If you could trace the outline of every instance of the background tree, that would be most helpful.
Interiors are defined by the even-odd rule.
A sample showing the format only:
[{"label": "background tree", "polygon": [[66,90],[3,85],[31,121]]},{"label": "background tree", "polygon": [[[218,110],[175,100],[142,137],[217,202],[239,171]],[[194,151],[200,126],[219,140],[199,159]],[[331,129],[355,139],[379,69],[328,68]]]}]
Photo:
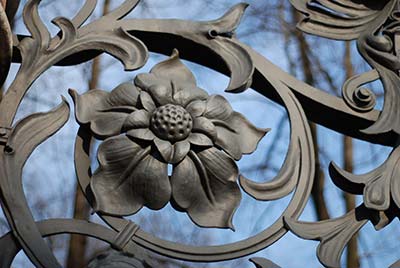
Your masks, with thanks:
[{"label": "background tree", "polygon": [[[289,1],[270,0],[266,1],[252,0],[238,31],[238,38],[256,49],[273,62],[300,79],[321,89],[325,89],[331,94],[340,95],[340,87],[347,78],[368,68],[363,60],[358,56],[353,43],[336,42],[303,34],[294,28],[301,16],[290,6]],[[77,189],[72,158],[72,150],[77,127],[72,117],[70,122],[53,138],[41,146],[30,158],[24,171],[24,187],[36,220],[55,217],[73,217],[102,222],[94,215],[89,217],[88,207]],[[318,158],[312,203],[307,206],[304,216],[307,220],[324,219],[341,215],[361,201],[345,195],[330,183],[327,167],[329,161],[342,162],[345,169],[360,172],[376,166],[386,158],[390,149],[354,141],[312,124],[313,133]],[[191,244],[216,244],[238,240],[256,233],[271,222],[285,207],[287,200],[257,204],[252,198],[244,197],[236,222],[239,230],[235,233],[213,230],[203,230],[194,226],[184,217],[168,207],[160,212],[145,211],[131,218],[145,230],[171,240],[177,240]],[[120,82],[131,81],[137,72],[124,73],[120,65],[112,58],[104,55],[90,63],[69,67],[55,67],[34,84],[22,106],[17,119],[34,112],[48,110],[58,104],[60,94],[66,95],[67,88],[75,88],[81,93],[92,88],[111,89]],[[267,136],[254,156],[246,157],[239,163],[246,176],[262,180],[273,176],[279,170],[287,150],[289,131],[287,116],[283,108],[248,90],[240,95],[225,95],[239,111],[244,113],[257,125],[274,129]],[[376,234],[371,227],[366,227],[359,238],[350,243],[346,259],[347,267],[357,267],[359,261],[362,267],[383,267],[399,258],[393,249],[399,246],[399,227],[394,226],[385,233]],[[131,16],[136,17],[179,18],[204,20],[217,18],[236,2],[224,0],[212,1],[155,0],[141,2]],[[295,238],[289,234],[281,241],[257,255],[268,257],[284,267],[318,266],[315,256],[315,244]],[[107,246],[95,240],[81,237],[58,236],[48,239],[59,259],[70,267],[79,267]],[[54,35],[59,30],[50,24],[50,20],[58,15],[72,17],[82,3],[74,0],[67,6],[63,0],[44,1],[39,11]],[[218,90],[224,88],[227,78],[193,64],[187,63],[198,78],[201,87],[222,94]],[[178,262],[164,259],[147,252],[155,262],[155,267],[205,267],[209,265]],[[93,17],[101,16],[110,4],[110,9],[121,3],[121,0],[100,1]],[[254,267],[244,258],[233,263],[211,264],[210,267]],[[21,18],[21,7],[16,15],[15,32],[26,33]],[[29,266],[29,261],[21,253],[13,265],[17,268]],[[147,72],[154,63],[166,57],[152,54],[148,64],[140,72]],[[283,248],[290,252],[291,247],[300,254],[294,261],[281,254]],[[43,97],[40,92],[44,87],[48,93]],[[371,243],[377,245],[379,250],[370,248]],[[342,149],[331,144],[343,143]],[[379,96],[380,84],[375,84]],[[3,223],[3,233],[9,228]],[[93,167],[97,166],[94,158]],[[382,254],[387,258],[382,261]],[[17,69],[15,64],[13,72]]]},{"label": "background tree", "polygon": [[[67,268],[71,268],[82,267],[86,264],[86,259],[87,237],[79,235],[71,235],[69,243],[68,255],[66,265]],[[88,220],[90,219],[90,207],[80,187],[77,182],[75,193],[74,213],[73,217],[77,219]],[[94,58],[91,64],[91,68],[90,77],[88,83],[88,90],[95,89],[98,87],[99,79],[101,72],[101,61],[100,63],[101,56]],[[110,0],[105,0],[103,4],[103,10],[102,15],[108,14],[110,5]]]}]

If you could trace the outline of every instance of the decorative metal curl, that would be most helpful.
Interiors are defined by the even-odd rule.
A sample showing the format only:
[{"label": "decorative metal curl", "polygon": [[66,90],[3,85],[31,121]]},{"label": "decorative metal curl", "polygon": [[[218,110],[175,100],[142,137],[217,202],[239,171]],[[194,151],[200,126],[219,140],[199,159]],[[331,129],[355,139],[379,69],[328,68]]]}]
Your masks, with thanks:
[{"label": "decorative metal curl", "polygon": [[[216,246],[199,246],[185,245],[160,239],[138,228],[132,239],[135,243],[153,251],[168,257],[191,261],[213,262],[238,258],[254,253],[274,243],[287,232],[282,221],[282,217],[298,218],[306,204],[310,194],[314,169],[314,158],[311,134],[300,105],[288,88],[279,81],[274,80],[269,73],[267,67],[259,57],[255,58],[258,54],[253,51],[249,51],[253,58],[255,63],[265,76],[264,77],[277,88],[277,92],[285,103],[291,123],[291,145],[298,150],[289,150],[282,172],[270,183],[257,185],[253,183],[246,188],[259,187],[257,194],[252,194],[256,199],[265,187],[265,197],[269,194],[268,189],[272,185],[277,193],[283,197],[289,193],[297,186],[291,201],[287,208],[282,212],[282,216],[263,231],[252,237],[234,243]],[[91,178],[89,150],[93,138],[87,128],[81,126],[75,144],[75,164],[78,180],[82,190],[86,194]],[[113,230],[122,231],[129,222],[123,218],[108,215],[98,214]],[[88,201],[92,202],[90,195],[87,195]],[[285,185],[282,181],[288,181]],[[281,198],[275,195],[275,199]],[[295,170],[292,172],[287,170]]]},{"label": "decorative metal curl", "polygon": [[[25,23],[31,35],[14,39],[16,43],[12,55],[11,34],[6,16],[12,17],[15,9],[0,9],[0,47],[4,53],[0,54],[0,84],[4,83],[12,57],[21,63],[19,72],[7,90],[0,104],[0,186],[3,209],[13,231],[0,239],[0,267],[7,267],[21,248],[36,267],[49,268],[61,267],[42,237],[62,233],[77,233],[95,237],[109,243],[117,249],[128,252],[137,245],[172,258],[193,261],[212,262],[239,258],[259,251],[277,241],[289,230],[304,238],[321,240],[317,256],[326,267],[339,267],[340,255],[349,237],[360,229],[369,220],[379,229],[383,228],[399,215],[399,201],[398,180],[392,176],[398,168],[398,139],[400,132],[399,96],[397,89],[399,84],[398,35],[400,26],[396,0],[375,1],[343,0],[291,0],[292,4],[309,17],[300,23],[300,28],[307,32],[329,38],[348,40],[357,39],[358,49],[374,70],[349,79],[343,87],[343,99],[331,96],[288,75],[235,38],[235,31],[247,6],[244,2],[233,7],[219,19],[206,22],[195,22],[175,20],[148,20],[122,19],[138,4],[139,0],[127,0],[112,12],[88,24],[84,24],[95,8],[97,0],[87,0],[83,7],[73,19],[57,18],[52,21],[60,28],[60,33],[52,38],[37,12],[40,0],[29,0],[25,6],[23,14]],[[257,183],[241,176],[240,183],[244,191],[256,199],[266,201],[280,199],[293,192],[290,203],[277,220],[257,235],[234,243],[216,246],[203,246],[185,245],[160,239],[143,231],[135,224],[117,215],[98,214],[111,228],[76,220],[53,220],[35,222],[29,209],[22,187],[21,175],[25,162],[36,147],[58,131],[68,121],[70,109],[65,99],[53,111],[31,115],[14,124],[13,121],[19,105],[32,84],[40,75],[54,65],[69,65],[87,61],[102,52],[107,52],[122,62],[127,71],[142,67],[148,58],[148,51],[168,54],[175,48],[179,49],[182,57],[231,76],[226,91],[236,93],[252,88],[283,105],[287,111],[291,125],[290,143],[284,164],[276,177],[269,181]],[[356,181],[355,176],[335,168],[331,171],[339,186],[346,191],[365,192],[365,204],[340,218],[318,223],[304,223],[297,221],[309,198],[314,176],[314,150],[308,123],[309,119],[345,134],[369,141],[396,147],[385,164]],[[75,146],[75,165],[80,186],[85,194],[91,179],[89,149],[93,138],[87,127],[82,125],[77,136]],[[385,104],[382,112],[374,110],[375,100],[373,93],[360,86],[379,79],[384,83]],[[253,262],[257,267],[277,267],[274,263],[254,257]],[[165,161],[179,161],[167,150],[161,150]],[[142,107],[150,105],[144,93],[140,100]],[[173,143],[181,139],[172,133]],[[236,160],[242,155],[231,153]],[[88,201],[92,204],[91,196],[87,195]],[[216,125],[225,123],[221,119]],[[379,194],[375,188],[383,189]],[[117,108],[127,110],[126,106]]]},{"label": "decorative metal curl", "polygon": [[352,77],[346,81],[342,89],[342,95],[347,104],[353,109],[360,112],[366,112],[371,111],[375,107],[376,101],[376,97],[374,93],[369,89],[360,86],[364,84],[375,81],[380,78],[379,73],[375,70],[356,76]]}]

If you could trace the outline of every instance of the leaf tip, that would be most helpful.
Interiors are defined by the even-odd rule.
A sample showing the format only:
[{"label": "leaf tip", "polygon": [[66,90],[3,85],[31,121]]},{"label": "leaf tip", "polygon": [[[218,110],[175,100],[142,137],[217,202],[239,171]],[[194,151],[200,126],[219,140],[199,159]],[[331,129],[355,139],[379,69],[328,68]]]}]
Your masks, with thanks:
[{"label": "leaf tip", "polygon": [[245,69],[241,69],[235,68],[232,66],[230,67],[231,73],[231,79],[228,86],[225,90],[225,92],[230,93],[241,93],[245,91],[249,88],[251,87],[253,81],[254,67],[251,58],[247,53],[247,51],[243,50],[244,51],[240,51],[246,59],[247,60],[243,62],[248,64]]},{"label": "leaf tip", "polygon": [[74,89],[70,89],[72,88],[68,89],[68,94],[70,95],[74,102],[76,102],[77,98],[78,98],[78,94],[76,90]]},{"label": "leaf tip", "polygon": [[233,6],[221,17],[215,21],[214,22],[217,26],[219,31],[217,32],[233,32],[237,28],[244,13],[246,9],[249,5],[248,3],[243,2],[237,4]]},{"label": "leaf tip", "polygon": [[259,128],[258,127],[259,131],[263,132],[262,138],[263,137],[271,131],[271,128]]},{"label": "leaf tip", "polygon": [[65,96],[61,95],[61,99],[62,103],[66,104],[69,108],[70,107],[69,103],[66,98]]},{"label": "leaf tip", "polygon": [[178,49],[174,48],[170,57],[170,59],[174,59],[179,58],[179,53]]}]

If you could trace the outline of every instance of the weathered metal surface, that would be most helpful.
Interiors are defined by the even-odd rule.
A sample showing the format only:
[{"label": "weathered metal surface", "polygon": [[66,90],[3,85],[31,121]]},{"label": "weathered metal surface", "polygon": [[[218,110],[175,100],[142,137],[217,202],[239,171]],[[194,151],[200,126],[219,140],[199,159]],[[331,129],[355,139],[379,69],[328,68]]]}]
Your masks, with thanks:
[{"label": "weathered metal surface", "polygon": [[[398,174],[398,144],[400,131],[399,96],[398,90],[400,62],[398,48],[399,13],[397,0],[376,1],[330,0],[323,1],[291,0],[292,4],[308,17],[299,25],[301,30],[324,37],[345,40],[356,39],[360,53],[371,66],[371,71],[351,77],[343,86],[343,98],[337,98],[304,83],[285,73],[252,49],[235,38],[234,34],[247,5],[238,3],[219,19],[207,22],[197,22],[178,20],[140,20],[123,18],[138,4],[138,0],[127,0],[111,13],[84,25],[96,6],[97,0],[87,0],[74,19],[56,18],[55,23],[62,33],[52,37],[38,14],[39,0],[31,0],[26,3],[23,14],[25,23],[31,35],[15,37],[15,52],[12,56],[11,33],[6,14],[0,5],[0,83],[4,82],[11,60],[21,63],[19,71],[6,91],[0,104],[0,186],[3,209],[12,231],[0,239],[0,267],[8,267],[21,248],[36,267],[50,268],[61,267],[42,237],[64,233],[77,233],[101,239],[120,251],[131,253],[137,245],[172,258],[200,262],[212,262],[234,259],[258,252],[274,243],[290,230],[302,238],[320,240],[317,256],[325,267],[339,267],[341,254],[350,237],[370,220],[378,231],[399,216],[400,196]],[[14,117],[24,96],[34,81],[54,65],[71,65],[86,61],[105,51],[122,62],[127,71],[142,68],[148,57],[148,51],[172,55],[169,59],[157,64],[149,74],[139,74],[133,83],[124,83],[110,92],[94,89],[80,96],[72,89],[76,119],[81,126],[75,142],[75,166],[79,183],[93,209],[111,228],[77,220],[51,220],[35,222],[27,204],[22,187],[21,176],[25,162],[36,147],[60,129],[69,118],[70,107],[65,100],[50,112],[30,115],[13,125]],[[314,223],[298,222],[299,218],[309,198],[314,176],[314,150],[308,120],[312,120],[331,129],[361,139],[394,147],[386,163],[368,174],[355,176],[332,164],[330,170],[333,181],[344,191],[364,196],[364,203],[341,218]],[[198,88],[193,75],[179,58],[191,60],[231,76],[226,92],[241,93],[250,87],[285,107],[289,117],[291,130],[290,143],[285,161],[276,177],[267,182],[256,182],[241,176],[235,162],[245,154],[251,154],[268,130],[256,128],[242,115],[232,110],[228,101],[218,95],[209,96],[205,90]],[[292,193],[292,199],[276,221],[259,233],[238,242],[216,246],[198,245],[185,245],[155,237],[123,217],[136,213],[144,206],[157,211],[169,202],[177,210],[186,212],[192,221],[200,227],[233,229],[232,218],[241,199],[242,191],[260,201],[278,200]],[[371,91],[361,86],[379,79],[384,83],[385,103],[382,111],[374,110],[375,97]],[[89,147],[95,138],[102,141],[98,151],[99,169],[91,173]],[[252,262],[258,267],[278,267],[273,262],[253,257]],[[18,3],[10,6],[7,15],[12,18]],[[173,173],[168,177],[167,164],[173,165]]]},{"label": "weathered metal surface", "polygon": [[[100,166],[91,179],[90,189],[94,197],[94,208],[96,212],[116,216],[124,216],[136,213],[144,206],[156,210],[163,208],[169,201],[177,210],[187,212],[193,222],[202,227],[234,228],[232,222],[233,215],[241,199],[241,194],[237,181],[239,172],[235,162],[241,158],[243,154],[250,154],[255,150],[258,143],[268,130],[258,129],[239,113],[233,111],[227,100],[219,95],[209,96],[206,91],[197,87],[193,74],[179,59],[176,49],[170,58],[155,65],[149,74],[139,74],[135,79],[135,84],[127,83],[121,84],[109,93],[99,90],[92,90],[80,96],[74,91],[70,91],[75,103],[76,117],[81,126],[90,128],[90,132],[97,138],[104,141],[97,152]],[[173,165],[172,176],[168,177],[167,164]]]},{"label": "weathered metal surface", "polygon": [[1,50],[0,57],[0,88],[6,80],[10,66],[12,58],[13,47],[12,34],[10,25],[3,5],[0,5],[0,37],[1,35],[0,44],[0,52]]}]

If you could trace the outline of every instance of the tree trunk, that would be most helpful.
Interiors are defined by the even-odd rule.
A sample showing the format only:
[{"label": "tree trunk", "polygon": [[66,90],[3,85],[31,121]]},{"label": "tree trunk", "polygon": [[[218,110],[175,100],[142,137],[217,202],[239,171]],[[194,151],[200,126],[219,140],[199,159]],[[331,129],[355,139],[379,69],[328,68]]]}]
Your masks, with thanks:
[{"label": "tree trunk", "polygon": [[[316,214],[318,220],[330,219],[324,196],[324,191],[325,180],[323,171],[320,166],[319,155],[318,136],[318,132],[317,125],[311,122],[310,123],[310,127],[312,132],[313,140],[315,151],[315,160],[316,158],[315,171],[314,182],[311,195],[314,203]],[[304,74],[305,82],[310,85],[314,85],[315,81],[311,66],[309,55],[309,47],[303,33],[299,31],[295,32],[296,43],[298,47],[298,51],[300,52],[300,58],[302,66],[302,70]],[[293,22],[297,23],[300,19],[299,13],[295,9],[294,7],[291,7]]]},{"label": "tree trunk", "polygon": [[[352,237],[352,238],[348,244],[347,249],[346,263],[348,268],[355,268],[360,267],[358,252],[358,247],[357,234]],[[352,138],[348,136],[343,136],[343,149],[344,169],[353,174],[353,149]],[[351,47],[350,42],[346,42],[345,47],[344,64],[346,72],[346,79],[347,79],[354,75],[351,56]],[[344,193],[344,196],[346,208],[347,211],[352,211],[355,207],[355,196],[348,193]]]},{"label": "tree trunk", "polygon": [[[87,237],[79,235],[71,235],[71,237],[69,245],[69,249],[66,268],[78,268],[86,266],[86,260],[85,256],[87,245]],[[76,189],[75,198],[74,219],[89,220],[90,216],[90,208],[84,195],[81,190],[79,185],[77,183]],[[98,82],[101,71],[100,64],[100,57],[97,57],[93,60],[92,65],[91,76],[88,82],[88,90],[94,89],[98,86]],[[103,15],[108,13],[110,2],[110,0],[105,0],[103,8]]]}]

